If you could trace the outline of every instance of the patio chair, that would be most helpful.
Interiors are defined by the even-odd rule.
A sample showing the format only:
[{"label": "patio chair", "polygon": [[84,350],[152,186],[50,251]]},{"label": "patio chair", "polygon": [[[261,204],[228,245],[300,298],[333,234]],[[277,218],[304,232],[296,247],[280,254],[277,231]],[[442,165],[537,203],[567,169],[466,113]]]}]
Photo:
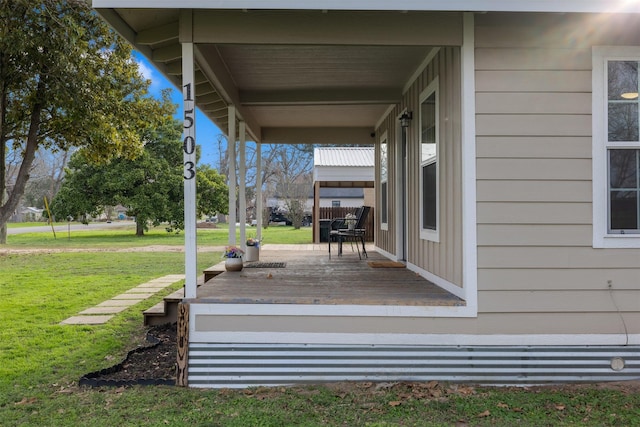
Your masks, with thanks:
[{"label": "patio chair", "polygon": [[[353,250],[353,244],[355,241],[358,254],[360,260],[364,254],[364,258],[368,258],[365,245],[365,241],[366,229],[365,224],[370,210],[370,206],[362,206],[356,210],[355,215],[354,223],[353,227],[349,227],[348,223],[349,219],[345,218],[338,218],[332,219],[329,234],[329,240],[328,244],[329,254],[329,259],[331,259],[331,243],[335,240],[338,244],[338,256],[342,256],[342,247],[344,242],[350,242]],[[362,247],[362,253],[360,250],[359,243]]]}]

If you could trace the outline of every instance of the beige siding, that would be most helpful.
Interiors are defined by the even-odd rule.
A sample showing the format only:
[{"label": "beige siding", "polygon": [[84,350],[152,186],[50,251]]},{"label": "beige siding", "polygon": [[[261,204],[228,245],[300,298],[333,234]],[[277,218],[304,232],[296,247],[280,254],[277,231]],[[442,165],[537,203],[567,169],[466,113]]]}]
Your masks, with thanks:
[{"label": "beige siding", "polygon": [[[638,333],[640,329],[629,321],[640,313],[640,251],[633,249],[592,249],[591,80],[591,49],[592,45],[637,44],[640,39],[640,17],[623,31],[618,25],[629,24],[628,17],[607,17],[615,22],[610,26],[600,17],[588,15],[567,15],[563,16],[530,14],[489,14],[476,16],[477,221],[479,309],[478,330],[482,333],[500,333],[500,318],[512,331],[546,333],[622,333],[618,311],[624,313],[629,333]],[[498,329],[483,329],[482,325],[494,327]]]},{"label": "beige siding", "polygon": [[240,333],[244,332],[311,333],[398,334],[436,334],[440,333],[485,335],[498,334],[544,334],[548,333],[567,334],[605,334],[625,332],[625,323],[629,333],[637,333],[640,322],[640,312],[631,312],[620,315],[609,312],[595,312],[586,316],[580,312],[560,312],[551,317],[542,311],[514,313],[506,319],[504,313],[485,313],[476,319],[454,318],[401,318],[334,316],[330,317],[316,316],[264,316],[196,315],[195,331],[227,332]]},{"label": "beige siding", "polygon": [[591,140],[590,136],[578,137],[565,137],[551,136],[547,137],[539,136],[484,136],[477,138],[477,150],[476,154],[478,158],[530,158],[535,159],[556,158],[591,159]]},{"label": "beige siding", "polygon": [[504,291],[521,291],[535,289],[540,292],[545,290],[554,291],[562,290],[575,291],[581,291],[602,290],[609,287],[609,281],[613,290],[632,290],[637,289],[640,278],[640,271],[630,272],[625,269],[607,268],[547,268],[543,269],[531,268],[498,268],[494,269],[484,268],[479,273],[479,280],[483,285],[483,290]]}]

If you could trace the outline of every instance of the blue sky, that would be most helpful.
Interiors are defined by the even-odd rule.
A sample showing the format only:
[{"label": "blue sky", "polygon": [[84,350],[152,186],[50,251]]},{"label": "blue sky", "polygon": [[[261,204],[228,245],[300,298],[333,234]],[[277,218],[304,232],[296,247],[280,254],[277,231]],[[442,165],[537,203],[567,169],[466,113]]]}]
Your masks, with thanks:
[{"label": "blue sky", "polygon": [[[197,144],[201,146],[202,152],[200,163],[208,164],[214,167],[218,167],[218,156],[217,137],[222,133],[219,128],[210,121],[201,111],[197,110],[196,115],[196,136]],[[145,57],[137,52],[134,52],[134,57],[138,64],[141,73],[143,77],[151,81],[150,91],[152,95],[159,97],[162,90],[168,88],[172,89],[172,93],[171,97],[174,103],[178,104],[177,117],[182,118],[182,93],[158,71],[153,66]]]}]

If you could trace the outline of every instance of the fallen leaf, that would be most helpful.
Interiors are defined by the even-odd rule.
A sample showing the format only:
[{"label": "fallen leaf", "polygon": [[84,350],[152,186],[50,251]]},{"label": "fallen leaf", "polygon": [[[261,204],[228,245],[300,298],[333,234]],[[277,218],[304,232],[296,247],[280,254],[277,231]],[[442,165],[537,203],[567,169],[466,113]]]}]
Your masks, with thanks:
[{"label": "fallen leaf", "polygon": [[271,273],[270,272],[267,276],[267,279],[272,279],[273,277]]},{"label": "fallen leaf", "polygon": [[373,383],[369,382],[364,382],[362,383],[358,383],[357,382],[356,387],[361,388],[368,388],[372,387]]},{"label": "fallen leaf", "polygon": [[436,382],[435,380],[427,383],[426,386],[427,388],[432,389],[438,387],[439,384],[437,380]]},{"label": "fallen leaf", "polygon": [[561,411],[565,410],[565,405],[560,404],[556,404],[558,405],[555,405],[555,409]]},{"label": "fallen leaf", "polygon": [[481,418],[488,417],[491,415],[489,410],[487,410],[477,415],[477,417]]},{"label": "fallen leaf", "polygon": [[117,388],[113,391],[116,393],[120,393],[119,394],[124,392],[126,387],[122,386]]},{"label": "fallen leaf", "polygon": [[400,401],[391,401],[390,400],[389,405],[393,407],[399,406],[403,403]]},{"label": "fallen leaf", "polygon": [[499,403],[498,402],[497,407],[502,408],[508,408],[509,406],[507,404],[503,403]]}]

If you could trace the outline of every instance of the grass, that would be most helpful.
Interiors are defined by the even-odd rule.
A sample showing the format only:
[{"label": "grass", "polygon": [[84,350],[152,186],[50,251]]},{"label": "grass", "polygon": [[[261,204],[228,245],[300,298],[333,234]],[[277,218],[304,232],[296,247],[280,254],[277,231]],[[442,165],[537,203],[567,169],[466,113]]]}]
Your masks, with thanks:
[{"label": "grass", "polygon": [[[105,232],[78,240],[87,251],[12,255],[0,255],[0,365],[0,426],[155,426],[178,425],[209,426],[426,426],[435,425],[512,426],[597,426],[640,425],[640,395],[637,388],[623,386],[616,388],[590,386],[539,388],[490,388],[451,384],[427,383],[313,385],[296,387],[255,388],[243,390],[199,390],[160,386],[121,388],[84,388],[77,385],[78,378],[87,373],[110,366],[122,360],[126,352],[142,342],[144,332],[141,311],[157,302],[163,295],[158,295],[119,314],[104,325],[88,326],[59,325],[62,320],[152,278],[183,271],[183,254],[173,252],[116,252],[103,250],[113,238],[116,248],[143,241],[153,244],[173,238],[154,234],[142,239],[123,236],[116,232]],[[219,260],[219,253],[207,252],[198,255],[198,270]],[[273,240],[289,231],[285,228],[274,228]],[[162,292],[166,294],[182,285],[178,283]]]},{"label": "grass", "polygon": [[[50,225],[46,222],[11,222],[7,223],[7,228],[18,228],[33,227],[48,226]],[[65,225],[67,223],[65,222],[54,222],[54,225],[57,226]]]},{"label": "grass", "polygon": [[[18,234],[7,236],[7,248],[79,248],[88,246],[100,248],[114,248],[137,247],[153,245],[166,245],[179,246],[184,245],[184,233],[169,233],[162,227],[152,228],[141,237],[135,236],[135,227],[130,225],[115,229],[76,231],[72,231],[69,239],[67,232],[57,234],[57,239],[50,233],[39,232]],[[295,244],[312,243],[312,228],[306,227],[296,230],[290,226],[272,226],[262,230],[262,236],[264,243],[284,244]],[[228,228],[226,224],[214,229],[197,229],[197,237],[198,245],[213,246],[225,246],[228,241]],[[246,233],[247,237],[255,237],[255,228],[248,228]],[[236,235],[239,242],[239,233],[237,229]]]}]

